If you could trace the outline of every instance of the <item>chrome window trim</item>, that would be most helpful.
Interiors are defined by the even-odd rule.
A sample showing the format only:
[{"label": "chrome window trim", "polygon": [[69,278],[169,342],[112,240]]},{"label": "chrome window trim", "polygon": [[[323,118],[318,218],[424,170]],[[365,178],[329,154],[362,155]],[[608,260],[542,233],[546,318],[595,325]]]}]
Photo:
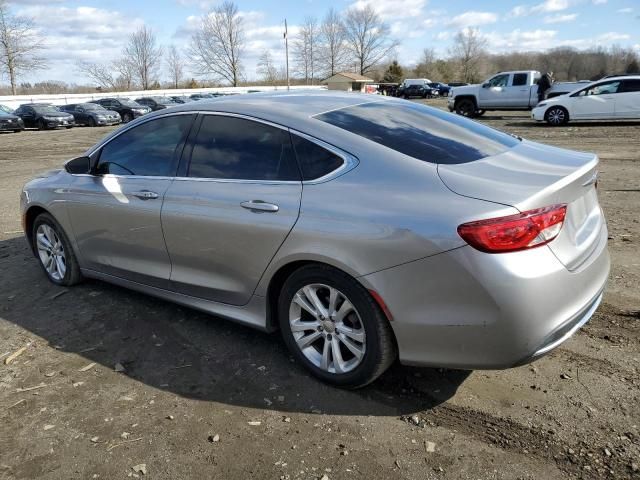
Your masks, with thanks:
[{"label": "chrome window trim", "polygon": [[[321,177],[311,180],[297,180],[293,181],[271,180],[213,178],[174,176],[170,177],[162,176],[123,175],[109,174],[106,175],[116,178],[161,179],[168,179],[180,181],[196,181],[225,183],[262,184],[270,185],[287,184],[295,184],[312,185],[327,182],[344,174],[358,166],[359,161],[356,157],[334,146],[303,132],[269,121],[247,115],[229,112],[193,110],[192,111],[166,112],[146,119],[142,118],[133,125],[129,124],[114,135],[103,140],[91,149],[87,151],[86,156],[91,156],[97,151],[129,130],[145,123],[170,116],[185,115],[206,115],[225,116],[244,119],[271,126],[299,136],[329,151],[343,159],[342,165],[336,169]],[[94,176],[90,174],[71,174],[75,176]]]}]

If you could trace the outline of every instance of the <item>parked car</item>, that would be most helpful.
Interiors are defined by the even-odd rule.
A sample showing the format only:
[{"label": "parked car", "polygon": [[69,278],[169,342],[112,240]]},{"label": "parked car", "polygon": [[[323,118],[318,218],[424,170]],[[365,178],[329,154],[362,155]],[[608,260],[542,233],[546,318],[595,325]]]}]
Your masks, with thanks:
[{"label": "parked car", "polygon": [[449,85],[443,83],[437,82],[432,82],[428,84],[431,89],[432,89],[432,93],[435,95],[442,96],[447,96],[451,88]]},{"label": "parked car", "polygon": [[423,85],[413,84],[403,88],[399,93],[402,97],[406,99],[413,98],[417,97],[426,98],[432,95],[432,90],[429,86]]},{"label": "parked car", "polygon": [[166,97],[154,96],[156,97],[142,97],[135,100],[139,104],[149,107],[153,111],[161,110],[179,104],[170,98]]},{"label": "parked car", "polygon": [[78,104],[69,104],[58,107],[62,110],[73,115],[76,125],[86,125],[92,127],[112,125],[116,125],[121,122],[121,118],[118,112],[107,110],[99,104],[89,103],[82,103]]},{"label": "parked car", "polygon": [[197,94],[193,94],[188,97],[195,101],[204,100],[208,100],[220,97],[221,96],[223,96],[219,94],[207,93],[195,93]]},{"label": "parked car", "polygon": [[13,109],[5,105],[0,104],[0,112],[9,113],[9,114],[13,113]]},{"label": "parked car", "polygon": [[20,117],[23,121],[26,128],[38,128],[39,130],[52,129],[63,127],[69,129],[75,126],[74,117],[68,113],[63,112],[56,107],[50,104],[36,103],[24,104],[15,110],[14,114]]},{"label": "parked car", "polygon": [[192,99],[186,96],[170,96],[169,98],[175,102],[175,103],[182,104],[187,103],[193,101]]},{"label": "parked car", "polygon": [[360,387],[374,380],[398,358],[405,364],[470,369],[506,368],[534,360],[558,346],[589,320],[600,302],[609,271],[607,229],[596,191],[598,156],[530,142],[422,104],[381,96],[330,91],[309,93],[243,95],[155,112],[111,133],[80,157],[69,161],[63,170],[42,175],[23,186],[21,209],[26,236],[46,276],[55,284],[69,286],[88,276],[151,294],[268,331],[279,329],[293,356],[319,378],[338,386]]},{"label": "parked car", "polygon": [[550,125],[556,126],[565,124],[570,121],[591,120],[605,120],[640,119],[640,75],[632,76],[611,77],[594,82],[569,94],[542,101],[532,111],[532,118],[537,121],[545,121]]},{"label": "parked car", "polygon": [[106,109],[117,112],[121,116],[122,122],[127,123],[134,119],[151,112],[151,108],[138,104],[138,103],[125,98],[105,98],[90,102],[100,105]]},{"label": "parked car", "polygon": [[[448,98],[448,109],[464,116],[473,117],[480,115],[489,110],[531,110],[538,102],[538,91],[537,82],[540,77],[540,71],[524,71],[501,72],[488,79],[482,84],[451,88]],[[568,83],[559,82],[554,84],[546,94],[551,97],[568,93],[582,85],[578,82]]]},{"label": "parked car", "polygon": [[25,129],[23,121],[19,116],[9,113],[5,112],[4,110],[0,110],[0,132],[4,131],[8,131],[19,132]]}]

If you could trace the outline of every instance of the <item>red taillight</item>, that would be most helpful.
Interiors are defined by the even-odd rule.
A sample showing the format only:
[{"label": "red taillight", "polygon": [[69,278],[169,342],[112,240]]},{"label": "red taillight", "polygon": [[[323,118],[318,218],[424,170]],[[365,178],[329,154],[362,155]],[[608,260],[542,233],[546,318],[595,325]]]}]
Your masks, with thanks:
[{"label": "red taillight", "polygon": [[470,245],[478,250],[489,253],[497,253],[517,251],[536,247],[547,244],[559,234],[566,214],[566,205],[554,205],[547,207],[528,211],[514,215],[466,223],[459,226],[457,230],[459,235]]}]

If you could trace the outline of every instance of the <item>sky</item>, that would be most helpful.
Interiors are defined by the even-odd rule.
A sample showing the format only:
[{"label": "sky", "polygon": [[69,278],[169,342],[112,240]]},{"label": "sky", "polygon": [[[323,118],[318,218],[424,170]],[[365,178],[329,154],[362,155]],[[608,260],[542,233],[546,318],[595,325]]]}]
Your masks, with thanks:
[{"label": "sky", "polygon": [[[258,57],[268,49],[277,63],[284,64],[283,21],[287,18],[290,41],[295,39],[298,24],[307,16],[322,18],[331,5],[339,11],[370,4],[390,26],[392,35],[401,42],[396,54],[401,64],[410,66],[418,62],[424,47],[434,48],[438,55],[445,56],[456,32],[464,28],[477,28],[487,40],[488,49],[492,52],[543,50],[559,46],[572,46],[580,49],[615,44],[640,50],[640,0],[404,0],[236,0],[244,22],[247,42],[244,61],[244,74],[247,79],[257,78],[256,67]],[[186,53],[190,37],[198,23],[198,19],[217,4],[215,0],[9,0],[12,13],[32,17],[40,34],[45,37],[46,48],[42,55],[48,59],[49,68],[23,79],[24,81],[57,80],[82,84],[91,82],[80,74],[75,67],[77,61],[107,62],[118,57],[130,32],[143,24],[153,28],[162,46],[174,45]],[[168,78],[168,74],[161,71],[162,78]]]}]

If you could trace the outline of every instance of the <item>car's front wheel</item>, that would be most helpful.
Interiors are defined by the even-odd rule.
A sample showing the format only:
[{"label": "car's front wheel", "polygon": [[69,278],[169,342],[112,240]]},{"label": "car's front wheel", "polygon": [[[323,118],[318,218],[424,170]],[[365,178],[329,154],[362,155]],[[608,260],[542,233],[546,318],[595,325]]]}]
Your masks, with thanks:
[{"label": "car's front wheel", "polygon": [[569,120],[569,115],[567,110],[562,107],[556,106],[548,109],[545,114],[545,119],[548,124],[553,126],[557,126],[566,124]]},{"label": "car's front wheel", "polygon": [[476,112],[476,107],[474,102],[470,99],[463,99],[458,101],[455,105],[455,109],[456,113],[462,116],[469,117],[471,118],[475,116]]},{"label": "car's front wheel", "polygon": [[41,265],[45,273],[51,282],[59,285],[70,286],[79,282],[82,278],[79,266],[69,241],[62,228],[54,218],[49,213],[42,213],[34,221],[32,233],[32,239],[34,251],[36,252]]},{"label": "car's front wheel", "polygon": [[347,388],[358,388],[366,385],[376,379],[392,364],[396,357],[396,347],[391,328],[387,319],[371,295],[361,284],[345,273],[325,265],[309,265],[296,270],[286,281],[281,291],[278,304],[279,323],[285,343],[296,358],[317,377],[334,385]]},{"label": "car's front wheel", "polygon": [[130,122],[133,118],[131,114],[129,113],[125,113],[122,117],[122,118],[123,123],[127,123]]}]

